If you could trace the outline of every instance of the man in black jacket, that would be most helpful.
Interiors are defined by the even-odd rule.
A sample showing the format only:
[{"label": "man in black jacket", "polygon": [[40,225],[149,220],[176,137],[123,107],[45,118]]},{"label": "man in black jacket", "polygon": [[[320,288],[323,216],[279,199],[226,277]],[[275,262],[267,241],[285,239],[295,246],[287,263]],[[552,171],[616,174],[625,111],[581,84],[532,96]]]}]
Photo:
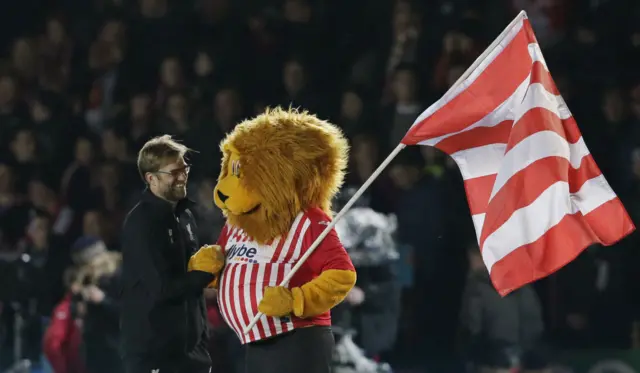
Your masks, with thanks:
[{"label": "man in black jacket", "polygon": [[124,362],[128,373],[184,373],[205,373],[210,371],[211,361],[207,351],[208,330],[203,289],[214,280],[214,273],[220,270],[225,261],[221,253],[215,246],[204,246],[200,251],[196,231],[196,223],[192,213],[193,203],[186,198],[186,186],[189,170],[184,158],[188,149],[165,135],[151,140],[144,145],[138,155],[138,169],[147,186],[140,201],[129,213],[125,221],[123,231],[123,284],[121,326]]}]

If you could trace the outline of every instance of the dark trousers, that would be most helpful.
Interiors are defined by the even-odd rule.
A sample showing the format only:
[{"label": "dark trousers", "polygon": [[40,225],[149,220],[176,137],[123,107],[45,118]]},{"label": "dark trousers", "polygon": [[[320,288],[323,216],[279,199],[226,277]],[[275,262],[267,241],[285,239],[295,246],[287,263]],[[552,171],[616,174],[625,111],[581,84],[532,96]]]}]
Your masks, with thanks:
[{"label": "dark trousers", "polygon": [[246,350],[245,373],[331,373],[332,356],[334,348],[334,337],[330,327],[313,326],[315,327],[300,328],[285,334],[269,339],[248,344]]},{"label": "dark trousers", "polygon": [[124,359],[125,373],[211,373],[211,360],[207,348],[207,344],[206,340],[201,340],[193,349],[186,358],[182,355],[174,356],[170,356],[166,353],[156,353],[149,355],[131,355]]},{"label": "dark trousers", "polygon": [[165,368],[161,367],[153,368],[149,368],[141,366],[134,366],[128,365],[126,369],[127,369],[127,373],[186,373],[211,373],[211,369],[209,368],[205,370],[181,370],[174,368]]},{"label": "dark trousers", "polygon": [[204,368],[204,367],[193,368],[187,367],[179,367],[166,365],[150,364],[146,362],[135,359],[137,360],[129,360],[125,362],[126,373],[211,373],[211,368],[209,367]]},{"label": "dark trousers", "polygon": [[95,337],[85,338],[81,346],[82,357],[84,364],[88,371],[94,373],[124,373],[123,363],[116,348],[107,343],[102,343],[107,339],[103,337],[103,341],[100,340]]}]

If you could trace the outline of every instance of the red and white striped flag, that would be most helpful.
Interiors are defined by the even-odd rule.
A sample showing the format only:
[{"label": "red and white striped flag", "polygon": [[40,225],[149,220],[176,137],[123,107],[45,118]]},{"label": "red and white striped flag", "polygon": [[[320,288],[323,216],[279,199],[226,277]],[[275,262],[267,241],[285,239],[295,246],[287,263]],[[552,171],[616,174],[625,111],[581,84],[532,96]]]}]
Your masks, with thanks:
[{"label": "red and white striped flag", "polygon": [[450,155],[460,168],[481,252],[495,288],[503,295],[554,272],[574,259],[580,252],[593,243],[612,245],[636,229],[623,205],[605,179],[586,146],[576,123],[553,81],[525,12],[521,12],[496,40],[446,94],[419,116],[402,141],[406,145],[425,145],[434,146]]}]

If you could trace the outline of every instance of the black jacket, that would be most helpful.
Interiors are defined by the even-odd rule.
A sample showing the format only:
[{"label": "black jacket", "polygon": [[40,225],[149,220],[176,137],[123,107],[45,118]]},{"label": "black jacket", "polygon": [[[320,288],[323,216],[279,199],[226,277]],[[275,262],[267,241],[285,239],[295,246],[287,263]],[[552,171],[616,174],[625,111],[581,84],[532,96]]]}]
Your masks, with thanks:
[{"label": "black jacket", "polygon": [[209,273],[195,271],[187,272],[188,259],[200,248],[196,233],[196,223],[192,213],[193,203],[187,199],[180,201],[175,208],[169,203],[155,196],[148,189],[143,192],[141,200],[129,213],[124,222],[122,241],[123,261],[123,277],[121,327],[123,355],[125,361],[143,362],[155,366],[191,367],[195,369],[211,365],[207,349],[209,331],[203,289],[214,278]]}]

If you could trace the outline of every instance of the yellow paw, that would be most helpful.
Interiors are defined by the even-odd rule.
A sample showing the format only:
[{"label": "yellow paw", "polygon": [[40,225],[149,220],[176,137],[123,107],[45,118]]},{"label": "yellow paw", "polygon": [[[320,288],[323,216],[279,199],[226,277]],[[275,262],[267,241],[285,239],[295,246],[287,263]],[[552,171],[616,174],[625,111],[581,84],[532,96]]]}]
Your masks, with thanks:
[{"label": "yellow paw", "polygon": [[201,271],[213,274],[216,274],[221,271],[225,263],[225,258],[220,246],[216,245],[205,245],[196,252],[190,259],[188,265],[188,271]]},{"label": "yellow paw", "polygon": [[264,290],[264,295],[258,307],[259,311],[267,316],[280,317],[291,314],[293,307],[293,296],[290,290],[284,287],[279,286],[277,287],[266,287]]}]

